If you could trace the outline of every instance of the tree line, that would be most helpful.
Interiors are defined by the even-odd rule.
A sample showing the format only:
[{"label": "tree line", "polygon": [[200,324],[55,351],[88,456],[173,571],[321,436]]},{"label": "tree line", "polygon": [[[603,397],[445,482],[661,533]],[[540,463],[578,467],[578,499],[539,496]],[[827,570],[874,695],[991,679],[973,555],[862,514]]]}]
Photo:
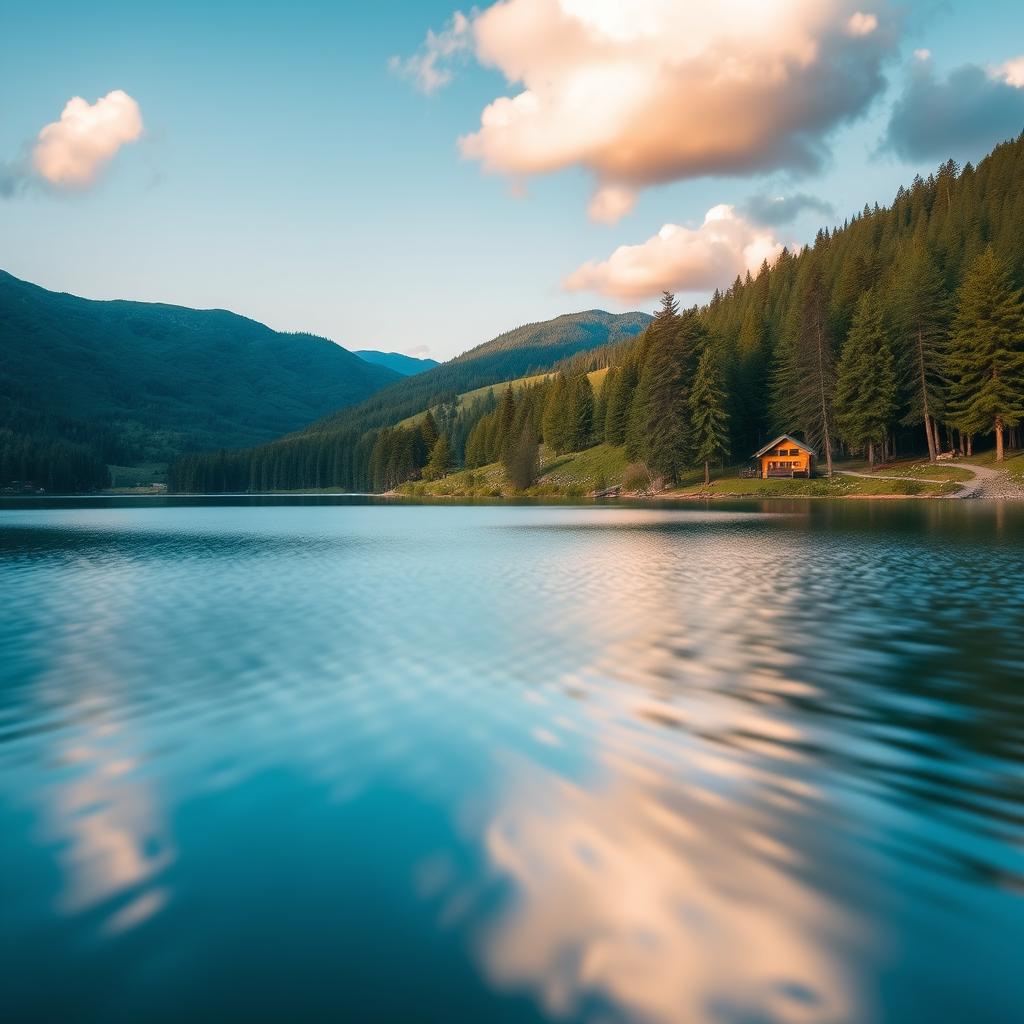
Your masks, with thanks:
[{"label": "tree line", "polygon": [[[246,451],[192,456],[171,467],[171,487],[181,490],[272,489],[316,486],[382,491],[427,474],[500,462],[515,481],[529,481],[539,462],[539,447],[557,454],[600,442],[625,446],[626,455],[669,483],[694,468],[746,457],[780,432],[801,436],[815,449],[827,473],[839,454],[863,453],[872,461],[899,451],[927,453],[930,459],[954,449],[969,454],[980,437],[995,447],[997,456],[1020,445],[1024,401],[1024,139],[998,146],[977,168],[946,162],[934,174],[899,190],[891,206],[868,208],[838,228],[820,231],[812,244],[736,281],[704,306],[680,311],[671,294],[640,336],[566,360],[547,377],[459,403],[451,393],[438,398],[429,411],[395,426],[315,431]],[[610,367],[599,390],[592,387],[586,372],[602,364]]]},{"label": "tree line", "polygon": [[0,394],[0,488],[31,487],[60,492],[89,491],[109,485],[108,461],[114,461],[119,449],[113,433],[103,427],[53,415],[32,406],[30,396],[19,396],[20,400]]}]

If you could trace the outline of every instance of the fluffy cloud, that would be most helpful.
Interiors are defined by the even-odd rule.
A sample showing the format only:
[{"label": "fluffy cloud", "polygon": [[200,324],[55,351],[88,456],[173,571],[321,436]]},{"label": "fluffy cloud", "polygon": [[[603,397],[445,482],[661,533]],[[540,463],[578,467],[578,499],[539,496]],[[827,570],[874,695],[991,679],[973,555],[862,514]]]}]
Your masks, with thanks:
[{"label": "fluffy cloud", "polygon": [[731,284],[736,275],[756,271],[764,260],[774,262],[783,247],[771,231],[750,223],[731,206],[719,205],[708,211],[701,226],[693,229],[673,224],[665,224],[657,235],[638,245],[619,246],[606,261],[586,263],[565,279],[564,286],[569,291],[595,291],[624,302],[630,302],[654,296],[665,290],[684,292],[707,291]]},{"label": "fluffy cloud", "polygon": [[994,77],[1003,81],[1012,86],[1019,88],[1024,88],[1024,56],[1020,56],[1004,63],[994,69]]},{"label": "fluffy cloud", "polygon": [[32,170],[51,186],[59,189],[78,190],[89,187],[124,144],[138,140],[144,128],[138,103],[124,91],[114,90],[91,105],[79,96],[68,101],[58,121],[48,124],[40,131],[31,156]]},{"label": "fluffy cloud", "polygon": [[989,70],[970,63],[955,69],[944,79],[937,77],[930,60],[919,58],[909,70],[907,82],[893,109],[883,142],[884,147],[907,159],[941,159],[953,156],[976,157],[1000,140],[1017,136],[1024,128],[1024,57]]},{"label": "fluffy cloud", "polygon": [[878,27],[878,19],[876,15],[872,13],[867,13],[860,11],[855,11],[848,19],[846,23],[846,33],[852,36],[867,36],[875,32]]},{"label": "fluffy cloud", "polygon": [[439,32],[429,30],[419,53],[405,59],[395,56],[391,57],[389,65],[393,71],[412,80],[423,93],[430,94],[449,83],[452,78],[451,68],[447,66],[457,55],[466,54],[472,47],[471,21],[461,11],[456,11],[445,28]]},{"label": "fluffy cloud", "polygon": [[742,207],[743,212],[746,216],[760,224],[774,226],[789,223],[802,213],[809,210],[827,216],[834,214],[834,208],[832,204],[818,197],[804,193],[797,193],[787,196],[772,196],[761,194],[750,197]]},{"label": "fluffy cloud", "polygon": [[722,0],[710,5],[670,0],[503,0],[427,39],[423,53],[400,64],[430,89],[451,77],[441,58],[472,42],[478,61],[499,70],[518,92],[495,100],[483,110],[479,130],[460,139],[461,153],[492,171],[519,178],[579,165],[592,173],[598,184],[590,215],[610,223],[628,211],[633,192],[648,185],[710,174],[746,174],[776,168],[807,170],[818,167],[825,157],[824,138],[834,127],[861,114],[883,87],[882,64],[894,52],[898,32],[885,0],[870,0],[871,11],[847,0]]}]

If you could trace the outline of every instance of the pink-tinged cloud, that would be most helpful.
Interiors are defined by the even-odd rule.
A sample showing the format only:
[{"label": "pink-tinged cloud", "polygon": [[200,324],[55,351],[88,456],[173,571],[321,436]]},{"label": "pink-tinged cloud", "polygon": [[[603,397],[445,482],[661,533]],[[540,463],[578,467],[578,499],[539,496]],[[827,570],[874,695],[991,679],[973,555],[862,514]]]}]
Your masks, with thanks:
[{"label": "pink-tinged cloud", "polygon": [[40,131],[32,153],[32,165],[35,173],[53,187],[65,190],[80,190],[90,187],[124,144],[137,141],[142,136],[143,122],[138,103],[123,90],[115,90],[91,104],[79,96],[67,101],[59,121],[48,124]]},{"label": "pink-tinged cloud", "polygon": [[621,218],[632,210],[635,204],[637,196],[634,190],[619,186],[609,185],[598,189],[594,194],[588,207],[588,214],[592,220],[602,223],[611,224],[617,223]]},{"label": "pink-tinged cloud", "polygon": [[737,275],[757,271],[764,260],[772,264],[784,247],[770,229],[747,221],[732,206],[720,205],[708,211],[702,224],[696,229],[668,223],[653,237],[640,244],[619,246],[604,262],[589,261],[567,277],[562,285],[568,291],[594,291],[625,303],[656,296],[665,290],[676,292],[700,292],[730,285]]},{"label": "pink-tinged cloud", "polygon": [[744,174],[773,169],[813,170],[825,159],[824,137],[839,125],[860,115],[884,87],[883,64],[895,51],[899,32],[885,0],[873,0],[870,11],[847,0],[724,0],[703,4],[666,0],[500,0],[471,20],[477,60],[500,71],[518,91],[496,99],[483,110],[479,130],[460,139],[461,153],[493,172],[520,178],[581,165],[594,175],[598,189],[590,211],[596,219],[611,221],[630,209],[625,197],[643,186],[711,174]]},{"label": "pink-tinged cloud", "polygon": [[1024,88],[1024,55],[1007,61],[995,68],[993,76],[1016,88]]}]

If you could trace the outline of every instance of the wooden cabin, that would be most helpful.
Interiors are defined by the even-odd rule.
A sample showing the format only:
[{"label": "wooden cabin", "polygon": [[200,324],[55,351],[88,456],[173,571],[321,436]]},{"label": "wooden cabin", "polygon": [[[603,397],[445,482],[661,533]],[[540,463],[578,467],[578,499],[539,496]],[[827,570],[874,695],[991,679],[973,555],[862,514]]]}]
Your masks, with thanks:
[{"label": "wooden cabin", "polygon": [[815,454],[813,450],[803,443],[788,435],[781,435],[753,455],[752,459],[757,461],[760,477],[764,479],[780,477],[809,477],[813,476]]}]

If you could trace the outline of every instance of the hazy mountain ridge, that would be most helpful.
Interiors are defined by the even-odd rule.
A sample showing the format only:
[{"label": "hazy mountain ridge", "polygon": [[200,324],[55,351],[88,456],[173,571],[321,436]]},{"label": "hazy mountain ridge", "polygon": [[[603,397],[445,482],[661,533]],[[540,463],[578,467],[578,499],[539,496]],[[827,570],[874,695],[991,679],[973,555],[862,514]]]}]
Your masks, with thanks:
[{"label": "hazy mountain ridge", "polygon": [[388,352],[376,350],[354,350],[354,354],[368,363],[385,367],[394,371],[404,377],[412,376],[441,365],[439,361],[429,358],[419,358],[396,352]]}]

